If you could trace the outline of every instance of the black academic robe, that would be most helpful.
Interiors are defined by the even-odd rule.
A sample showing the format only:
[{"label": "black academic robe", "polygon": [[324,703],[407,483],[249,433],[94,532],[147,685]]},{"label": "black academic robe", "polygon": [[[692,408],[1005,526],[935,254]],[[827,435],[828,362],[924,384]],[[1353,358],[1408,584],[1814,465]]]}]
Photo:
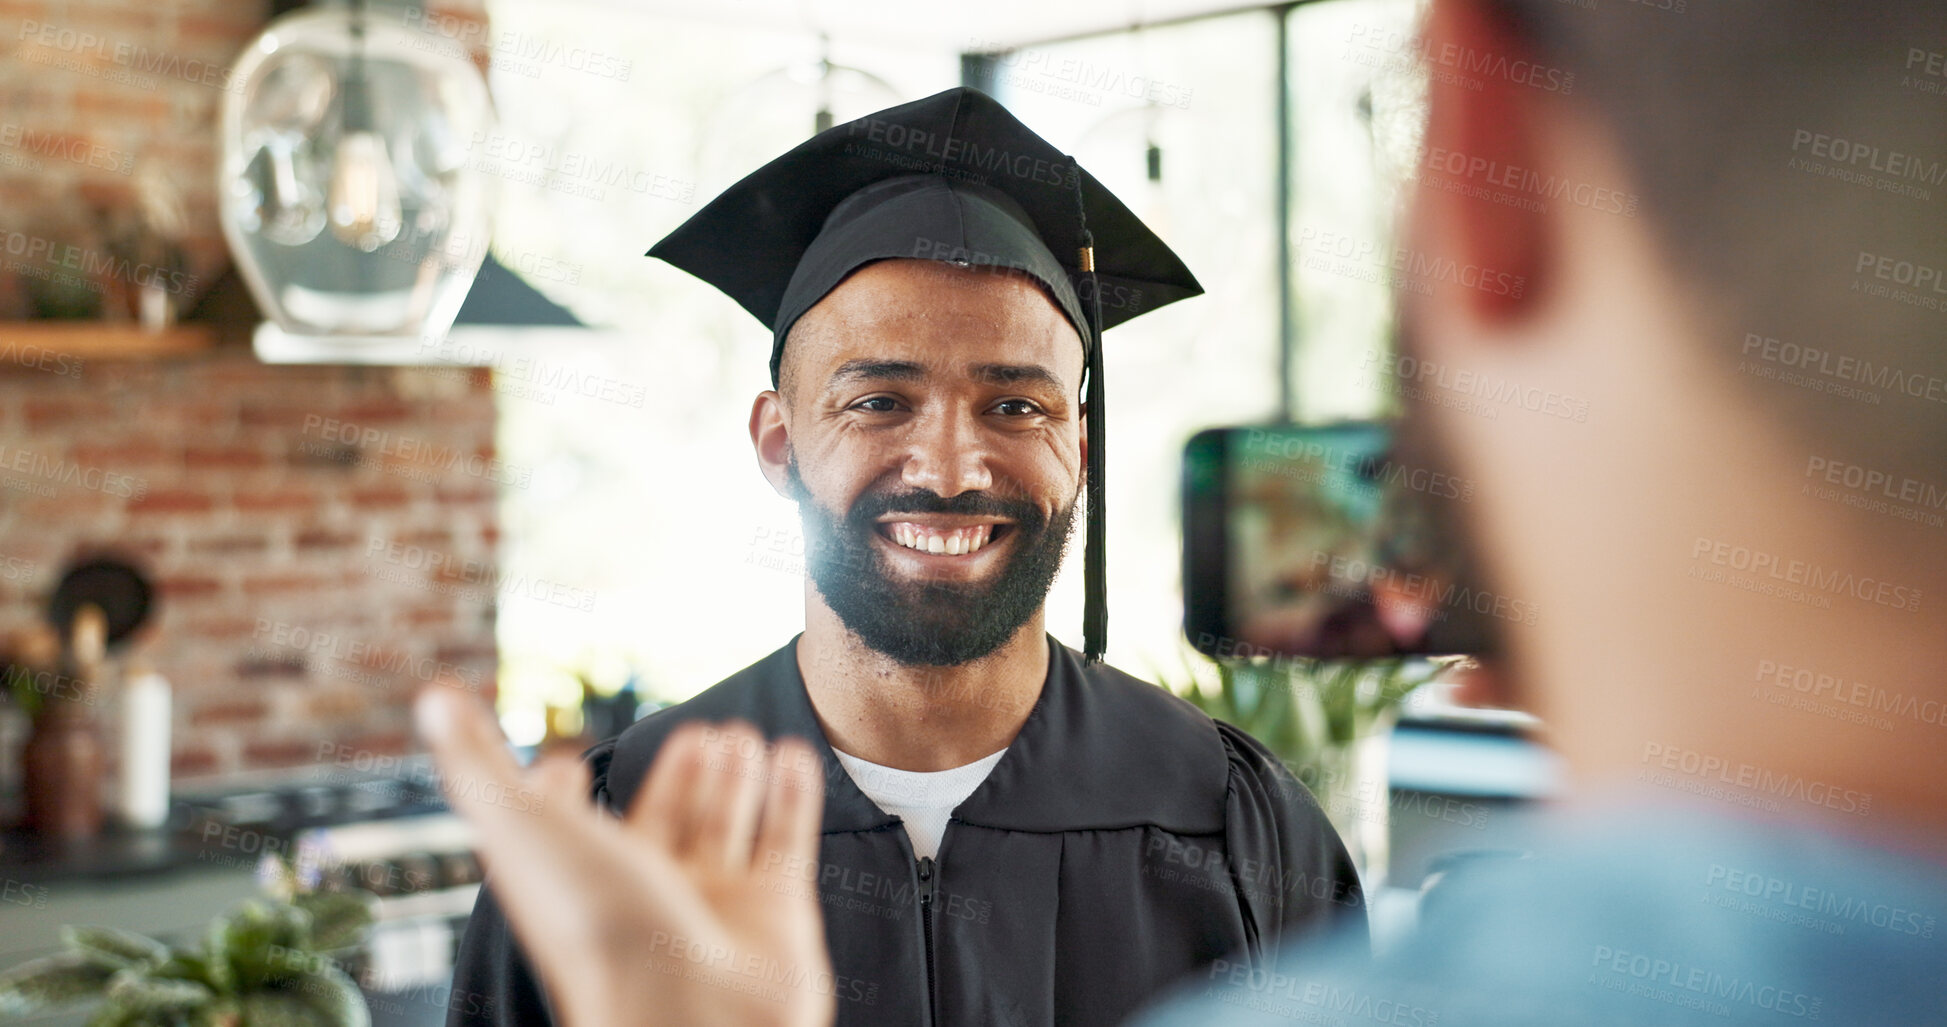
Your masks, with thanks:
[{"label": "black academic robe", "polygon": [[[800,735],[822,754],[828,771],[818,887],[832,960],[840,1026],[1114,1025],[1170,984],[1217,959],[1269,961],[1300,939],[1328,929],[1366,935],[1362,896],[1348,854],[1312,797],[1257,741],[1158,688],[1104,665],[1085,667],[1079,655],[1050,637],[1049,674],[1033,711],[989,777],[954,811],[936,860],[916,861],[900,820],[881,811],[854,785],[825,742],[799,672],[794,641],[681,705],[658,712],[590,752],[598,801],[626,810],[668,731],[685,720],[744,719],[770,737]],[[546,998],[495,902],[491,883],[482,892],[458,953],[449,1025],[551,1024]]]}]

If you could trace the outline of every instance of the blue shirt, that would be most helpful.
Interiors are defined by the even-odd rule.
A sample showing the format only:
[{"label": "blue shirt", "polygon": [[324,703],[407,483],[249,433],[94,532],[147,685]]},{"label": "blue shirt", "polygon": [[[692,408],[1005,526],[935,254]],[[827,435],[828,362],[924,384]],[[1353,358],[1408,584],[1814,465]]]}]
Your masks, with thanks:
[{"label": "blue shirt", "polygon": [[1768,827],[1684,811],[1635,808],[1597,818],[1548,816],[1528,829],[1525,855],[1471,861],[1427,890],[1417,928],[1383,957],[1369,962],[1356,951],[1337,952],[1329,942],[1305,951],[1289,950],[1266,967],[1219,960],[1135,1022],[1144,1027],[1307,1023],[1409,1027],[1480,1025],[1709,1025],[1744,1024],[1947,1025],[1947,952],[1942,936],[1947,906],[1947,853],[1933,852],[1934,863],[1869,847],[1808,828]]}]

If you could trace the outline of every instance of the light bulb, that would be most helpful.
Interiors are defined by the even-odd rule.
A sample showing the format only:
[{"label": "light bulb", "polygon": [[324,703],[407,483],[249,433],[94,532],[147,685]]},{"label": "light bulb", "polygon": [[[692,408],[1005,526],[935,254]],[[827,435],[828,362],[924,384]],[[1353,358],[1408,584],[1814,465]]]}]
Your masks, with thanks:
[{"label": "light bulb", "polygon": [[402,228],[402,215],[397,177],[382,138],[372,131],[353,131],[341,138],[337,147],[329,190],[329,218],[333,235],[341,241],[365,252],[371,252],[397,238]]}]

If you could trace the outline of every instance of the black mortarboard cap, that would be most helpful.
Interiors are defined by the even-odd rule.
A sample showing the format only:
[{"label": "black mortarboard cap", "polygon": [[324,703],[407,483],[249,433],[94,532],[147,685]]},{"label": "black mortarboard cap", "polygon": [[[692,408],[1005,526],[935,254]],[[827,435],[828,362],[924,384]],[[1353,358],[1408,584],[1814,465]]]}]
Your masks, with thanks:
[{"label": "black mortarboard cap", "polygon": [[985,94],[961,86],[823,131],[734,184],[648,252],[703,279],[733,298],[774,332],[770,376],[776,385],[785,338],[794,322],[856,269],[878,259],[913,258],[1014,268],[1040,282],[1075,326],[1087,350],[1087,547],[1085,555],[1084,653],[1090,661],[1102,657],[1106,634],[1103,508],[1104,415],[1100,331],[1203,290],[1178,257],[1101,183]]}]

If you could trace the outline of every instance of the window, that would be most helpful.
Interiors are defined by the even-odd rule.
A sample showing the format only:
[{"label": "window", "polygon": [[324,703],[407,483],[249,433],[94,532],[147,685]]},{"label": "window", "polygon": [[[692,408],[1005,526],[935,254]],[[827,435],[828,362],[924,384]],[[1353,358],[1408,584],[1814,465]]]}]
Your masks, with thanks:
[{"label": "window", "polygon": [[[610,327],[586,346],[507,355],[497,372],[500,456],[509,466],[531,472],[528,487],[503,490],[502,579],[536,584],[531,593],[505,589],[498,615],[503,720],[517,742],[540,739],[543,705],[577,703],[582,677],[606,692],[633,678],[646,698],[679,701],[775,649],[803,627],[797,514],[758,474],[745,428],[752,398],[768,384],[769,334],[733,301],[643,252],[725,186],[810,134],[826,82],[831,111],[841,121],[957,84],[958,56],[832,45],[833,74],[820,78],[821,41],[806,34],[663,18],[586,5],[497,4],[492,11],[496,64],[491,77],[501,121],[497,137],[478,141],[475,157],[502,180],[495,254],[511,268],[548,268],[528,280],[589,323]],[[627,55],[572,68],[575,51]]]},{"label": "window", "polygon": [[[1139,676],[1182,674],[1178,475],[1183,442],[1208,425],[1272,419],[1278,415],[1280,330],[1276,213],[1278,174],[1276,13],[1260,10],[1000,52],[985,63],[995,96],[1038,132],[1068,150],[1180,254],[1207,292],[1110,330],[1103,339],[1108,415],[1109,662]],[[1079,645],[1082,601],[1080,544],[1050,596],[1048,624],[1055,636]]]}]

